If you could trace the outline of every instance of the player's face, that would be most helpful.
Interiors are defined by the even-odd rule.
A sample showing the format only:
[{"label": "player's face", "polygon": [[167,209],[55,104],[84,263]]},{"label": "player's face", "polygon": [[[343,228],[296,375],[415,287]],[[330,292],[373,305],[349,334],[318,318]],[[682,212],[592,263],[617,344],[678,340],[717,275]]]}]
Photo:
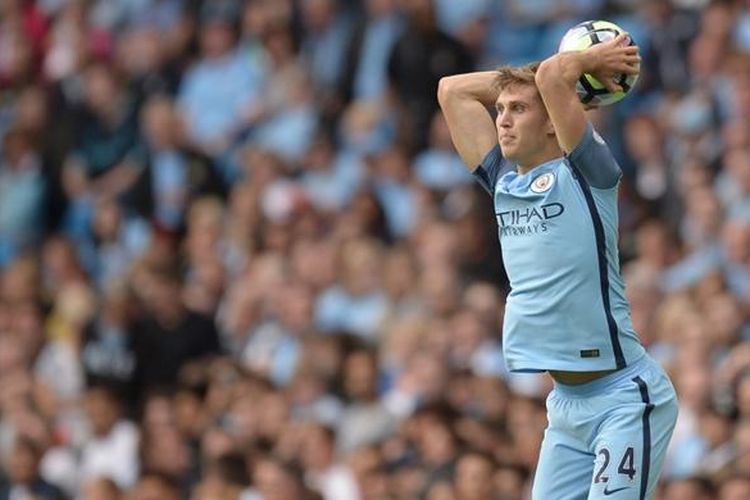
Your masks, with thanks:
[{"label": "player's face", "polygon": [[498,139],[503,157],[522,163],[538,154],[545,148],[552,130],[549,118],[535,86],[518,84],[505,88],[500,94],[496,102],[497,115],[496,122],[498,133]]}]

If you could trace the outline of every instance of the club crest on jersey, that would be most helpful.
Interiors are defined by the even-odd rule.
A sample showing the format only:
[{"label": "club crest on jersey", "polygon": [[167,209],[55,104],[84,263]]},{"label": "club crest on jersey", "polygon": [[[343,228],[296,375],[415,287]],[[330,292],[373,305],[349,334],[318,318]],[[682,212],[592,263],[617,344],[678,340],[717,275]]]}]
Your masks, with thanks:
[{"label": "club crest on jersey", "polygon": [[549,172],[541,175],[535,178],[530,187],[533,192],[538,193],[542,193],[548,191],[553,185],[555,181],[555,177],[553,173]]}]

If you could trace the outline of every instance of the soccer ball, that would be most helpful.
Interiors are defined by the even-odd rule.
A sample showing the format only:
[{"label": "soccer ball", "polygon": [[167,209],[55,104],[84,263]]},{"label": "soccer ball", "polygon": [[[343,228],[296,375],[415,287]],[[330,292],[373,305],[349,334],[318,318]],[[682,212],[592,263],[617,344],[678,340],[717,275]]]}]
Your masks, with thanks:
[{"label": "soccer ball", "polygon": [[[613,23],[601,20],[590,20],[578,24],[567,31],[560,42],[558,52],[585,50],[593,45],[611,40],[624,31],[620,27]],[[590,74],[583,74],[577,83],[576,90],[581,102],[589,106],[597,107],[610,105],[619,101],[632,89],[638,79],[638,75],[630,75],[622,74],[615,80],[625,90],[612,93],[607,90],[605,86]],[[630,45],[636,44],[630,37]]]}]

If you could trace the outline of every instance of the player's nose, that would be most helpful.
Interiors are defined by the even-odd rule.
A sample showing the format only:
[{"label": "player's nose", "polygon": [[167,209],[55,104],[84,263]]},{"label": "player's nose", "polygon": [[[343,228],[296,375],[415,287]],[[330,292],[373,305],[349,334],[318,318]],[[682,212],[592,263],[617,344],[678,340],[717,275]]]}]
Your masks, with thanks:
[{"label": "player's nose", "polygon": [[509,128],[512,124],[512,122],[510,114],[507,110],[500,113],[499,113],[497,117],[497,121],[498,125],[504,128]]}]

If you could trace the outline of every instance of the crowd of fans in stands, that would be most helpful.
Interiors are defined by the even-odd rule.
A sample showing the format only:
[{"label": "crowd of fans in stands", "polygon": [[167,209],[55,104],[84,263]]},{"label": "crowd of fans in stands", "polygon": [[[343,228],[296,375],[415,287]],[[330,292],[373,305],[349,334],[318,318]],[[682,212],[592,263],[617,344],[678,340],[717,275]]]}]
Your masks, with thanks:
[{"label": "crowd of fans in stands", "polygon": [[522,500],[528,495],[545,423],[544,399],[552,384],[545,374],[509,374],[502,363],[501,329],[506,286],[491,203],[457,158],[434,96],[440,76],[543,58],[554,52],[565,29],[587,18],[609,19],[630,31],[644,57],[638,89],[622,103],[590,114],[624,169],[620,198],[621,258],[635,325],[646,347],[670,372],[680,397],[681,411],[659,491],[660,500],[750,499],[750,2],[691,0],[3,0],[0,8],[0,499],[193,500]]}]

